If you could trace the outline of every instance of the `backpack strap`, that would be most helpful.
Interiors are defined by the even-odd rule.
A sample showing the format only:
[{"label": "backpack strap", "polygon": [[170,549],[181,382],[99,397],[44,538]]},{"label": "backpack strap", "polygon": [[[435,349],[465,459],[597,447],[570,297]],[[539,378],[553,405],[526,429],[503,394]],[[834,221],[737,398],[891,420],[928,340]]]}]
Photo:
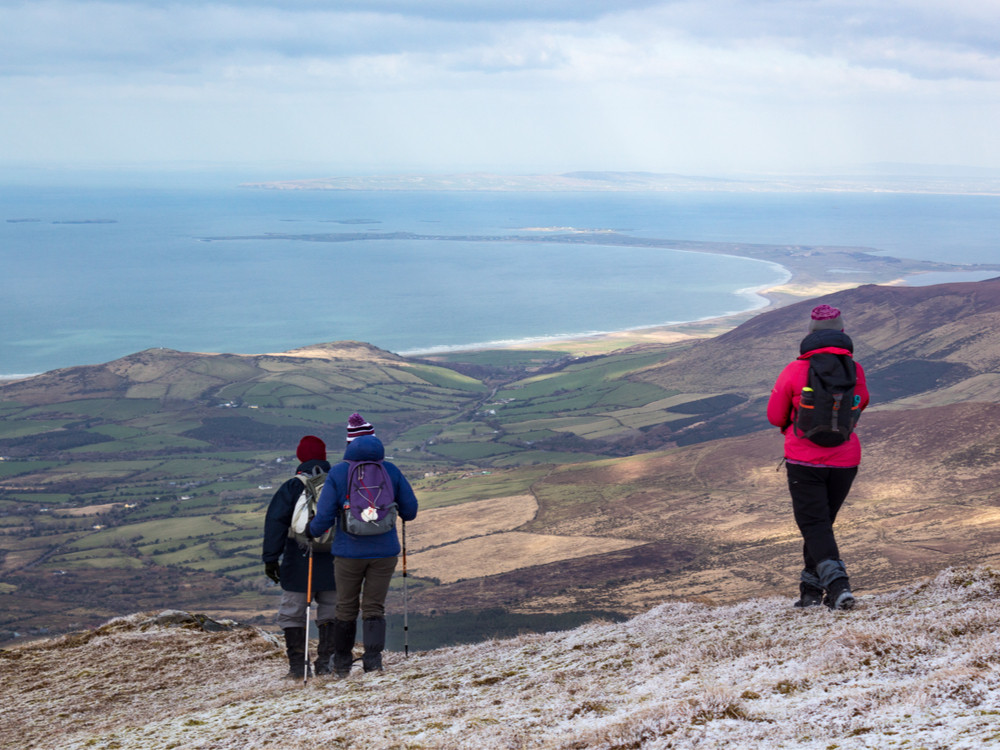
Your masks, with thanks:
[{"label": "backpack strap", "polygon": [[293,478],[299,479],[306,488],[308,488],[309,484],[307,480],[313,478],[317,477],[324,473],[319,466],[314,466],[311,472],[297,472]]}]

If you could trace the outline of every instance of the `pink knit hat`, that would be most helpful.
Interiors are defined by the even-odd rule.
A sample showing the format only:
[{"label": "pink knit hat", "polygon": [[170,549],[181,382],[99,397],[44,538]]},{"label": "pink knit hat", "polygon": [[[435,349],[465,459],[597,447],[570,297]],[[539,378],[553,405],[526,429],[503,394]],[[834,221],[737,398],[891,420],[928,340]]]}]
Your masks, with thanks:
[{"label": "pink knit hat", "polygon": [[845,327],[843,318],[839,309],[826,304],[822,304],[814,308],[811,312],[811,317],[808,330],[813,331],[827,329],[843,331]]},{"label": "pink knit hat", "polygon": [[358,413],[354,413],[348,418],[347,433],[347,443],[351,442],[356,438],[365,435],[375,435],[375,428],[369,423]]}]

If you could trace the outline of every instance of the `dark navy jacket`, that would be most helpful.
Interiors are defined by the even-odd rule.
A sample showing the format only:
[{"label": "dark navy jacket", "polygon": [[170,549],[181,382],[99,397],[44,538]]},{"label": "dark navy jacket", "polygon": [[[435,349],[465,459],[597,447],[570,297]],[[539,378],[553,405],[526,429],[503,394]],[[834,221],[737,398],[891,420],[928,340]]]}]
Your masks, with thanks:
[{"label": "dark navy jacket", "polygon": [[[288,536],[295,504],[303,489],[303,483],[294,477],[284,483],[275,493],[268,507],[265,520],[262,558],[264,562],[281,561],[280,574],[281,586],[284,591],[307,592],[308,564],[308,553],[293,539]],[[334,559],[331,553],[313,552],[312,591],[326,591],[335,589],[334,576]],[[310,460],[299,465],[296,472],[310,474],[316,466],[323,471],[330,471],[330,464],[325,461]]]},{"label": "dark navy jacket", "polygon": [[[361,536],[348,533],[339,527],[339,512],[346,498],[348,478],[348,461],[371,461],[384,460],[384,446],[378,438],[371,434],[354,439],[347,447],[342,461],[332,467],[318,501],[316,514],[310,525],[312,535],[322,534],[325,530],[336,526],[332,550],[334,556],[359,559],[371,559],[398,556],[401,550],[397,529],[373,536]],[[389,461],[384,461],[384,467],[393,485],[399,518],[405,521],[412,521],[417,514],[418,506],[416,497],[408,481],[399,469]]]}]

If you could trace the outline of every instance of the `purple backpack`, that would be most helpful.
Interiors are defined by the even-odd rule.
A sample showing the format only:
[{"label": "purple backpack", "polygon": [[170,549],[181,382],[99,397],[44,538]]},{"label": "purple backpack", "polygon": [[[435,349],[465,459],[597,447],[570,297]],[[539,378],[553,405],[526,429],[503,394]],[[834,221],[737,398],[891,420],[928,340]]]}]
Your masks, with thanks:
[{"label": "purple backpack", "polygon": [[348,465],[348,490],[341,512],[341,528],[348,533],[366,536],[386,533],[394,529],[397,513],[392,482],[381,461],[345,461]]}]

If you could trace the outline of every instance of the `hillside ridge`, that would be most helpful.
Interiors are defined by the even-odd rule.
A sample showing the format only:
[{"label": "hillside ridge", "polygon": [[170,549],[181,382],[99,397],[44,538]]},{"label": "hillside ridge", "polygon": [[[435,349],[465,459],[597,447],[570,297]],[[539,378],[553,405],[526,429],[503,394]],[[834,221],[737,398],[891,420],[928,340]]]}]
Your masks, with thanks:
[{"label": "hillside ridge", "polygon": [[[50,371],[22,379],[0,382],[0,392],[7,398],[25,403],[50,403],[61,399],[80,398],[136,397],[129,392],[130,386],[156,384],[174,385],[182,378],[201,376],[213,379],[218,387],[226,384],[225,378],[236,379],[258,369],[267,369],[268,361],[291,362],[305,359],[395,365],[407,362],[405,358],[367,343],[354,341],[339,341],[308,345],[284,352],[251,354],[189,352],[160,347],[143,350],[102,364],[73,366]],[[162,395],[167,396],[170,388],[164,387]]]}]

